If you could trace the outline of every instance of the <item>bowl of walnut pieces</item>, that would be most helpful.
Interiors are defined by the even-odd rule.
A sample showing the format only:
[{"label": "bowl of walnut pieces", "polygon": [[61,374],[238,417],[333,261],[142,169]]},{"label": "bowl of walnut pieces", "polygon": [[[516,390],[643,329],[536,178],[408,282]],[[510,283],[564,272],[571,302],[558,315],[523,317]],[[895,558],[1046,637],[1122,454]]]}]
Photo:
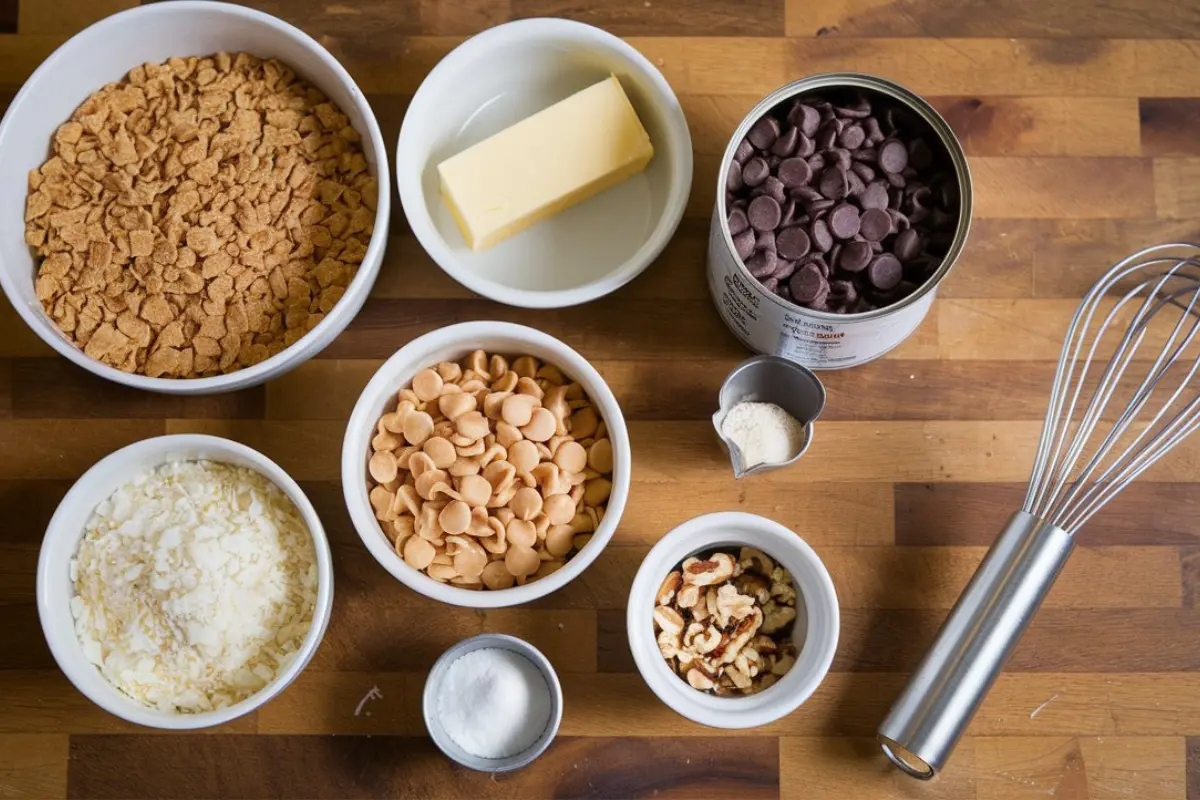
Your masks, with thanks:
[{"label": "bowl of walnut pieces", "polygon": [[737,729],[761,726],[789,714],[810,697],[828,672],[838,643],[839,611],[834,585],[819,557],[800,537],[780,524],[753,514],[726,512],[699,516],[670,531],[646,556],[633,583],[627,609],[627,627],[631,650],[642,677],[661,700],[684,717],[711,727]]},{"label": "bowl of walnut pieces", "polygon": [[416,338],[386,361],[364,389],[349,420],[342,450],[342,489],[354,526],[371,554],[391,574],[414,591],[445,603],[476,608],[508,607],[546,596],[580,575],[608,543],[616,529],[629,491],[632,456],[624,419],[615,397],[599,373],[579,353],[548,334],[518,324],[484,321],[450,325]]},{"label": "bowl of walnut pieces", "polygon": [[101,377],[140,389],[183,394],[225,392],[264,382],[300,364],[324,348],[349,324],[368,296],[382,261],[389,216],[389,173],[380,130],[368,103],[346,70],[311,36],[269,15],[230,4],[187,0],[137,7],[102,20],[66,42],[37,69],[14,99],[0,126],[0,180],[11,189],[0,202],[0,283],[14,308],[41,339],[69,360]]}]

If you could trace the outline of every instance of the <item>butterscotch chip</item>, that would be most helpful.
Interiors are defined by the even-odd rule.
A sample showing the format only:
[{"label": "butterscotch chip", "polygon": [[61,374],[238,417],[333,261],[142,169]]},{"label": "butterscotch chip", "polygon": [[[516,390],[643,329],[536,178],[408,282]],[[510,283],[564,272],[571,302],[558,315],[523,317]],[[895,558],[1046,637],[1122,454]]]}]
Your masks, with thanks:
[{"label": "butterscotch chip", "polygon": [[122,80],[95,91],[52,136],[50,159],[28,175],[25,240],[41,261],[34,288],[48,315],[86,354],[116,368],[154,376],[192,378],[233,371],[262,361],[296,342],[339,303],[364,256],[372,234],[378,190],[362,152],[361,139],[341,110],[284,64],[244,54],[219,53],[207,58],[183,58],[136,67]]}]

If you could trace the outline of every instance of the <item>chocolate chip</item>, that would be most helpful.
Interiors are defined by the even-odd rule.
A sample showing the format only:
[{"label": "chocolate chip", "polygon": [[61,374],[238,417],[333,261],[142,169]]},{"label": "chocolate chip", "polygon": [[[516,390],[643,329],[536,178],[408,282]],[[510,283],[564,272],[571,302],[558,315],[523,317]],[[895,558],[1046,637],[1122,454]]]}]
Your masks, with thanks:
[{"label": "chocolate chip", "polygon": [[754,147],[765,150],[771,147],[779,136],[781,127],[778,120],[768,114],[756,121],[751,127],[746,137]]},{"label": "chocolate chip", "polygon": [[788,121],[799,128],[804,135],[810,138],[814,136],[820,126],[821,116],[817,109],[799,102],[793,108],[788,117]]},{"label": "chocolate chip", "polygon": [[902,172],[908,163],[908,151],[904,144],[895,138],[885,142],[879,150],[878,163],[885,172],[893,174]]},{"label": "chocolate chip", "polygon": [[[891,231],[891,219],[886,211],[876,208],[871,208],[862,213],[859,231],[866,241],[882,241]],[[750,223],[753,224],[753,216]]]},{"label": "chocolate chip", "polygon": [[751,256],[755,250],[756,237],[755,232],[748,227],[745,231],[733,237],[733,241],[736,253],[743,262]]},{"label": "chocolate chip", "polygon": [[812,303],[825,297],[828,293],[829,287],[828,283],[817,267],[810,263],[800,268],[792,277],[789,282],[790,291],[795,300],[802,303]]},{"label": "chocolate chip", "polygon": [[888,187],[888,194],[889,199],[888,206],[898,210],[903,201],[903,192],[901,188],[893,187]]},{"label": "chocolate chip", "polygon": [[815,219],[823,216],[827,212],[836,204],[834,200],[826,199],[820,199],[805,203],[805,209],[807,214]]},{"label": "chocolate chip", "polygon": [[907,182],[905,177],[902,174],[884,171],[884,176],[885,178],[892,187],[899,188],[905,188]]},{"label": "chocolate chip", "polygon": [[943,208],[949,211],[955,211],[959,203],[959,194],[957,181],[948,178],[938,182],[936,188],[936,195],[937,203]]},{"label": "chocolate chip", "polygon": [[742,168],[742,178],[746,186],[755,187],[763,183],[769,174],[770,170],[765,160],[759,156],[755,156],[747,161]]},{"label": "chocolate chip", "polygon": [[860,148],[852,153],[852,160],[859,161],[866,163],[876,163],[878,155],[877,150],[870,148]]},{"label": "chocolate chip", "polygon": [[790,189],[803,186],[811,180],[812,172],[805,160],[799,157],[784,159],[780,164],[777,173],[784,186]]},{"label": "chocolate chip", "polygon": [[889,291],[899,285],[903,276],[903,269],[899,260],[891,254],[885,253],[874,257],[867,268],[867,276],[872,286],[881,291]]},{"label": "chocolate chip", "polygon": [[773,274],[778,264],[778,259],[776,253],[770,250],[762,250],[757,252],[745,262],[747,268],[754,277],[760,279],[765,278]]},{"label": "chocolate chip", "polygon": [[788,190],[790,194],[802,202],[810,202],[824,199],[820,192],[810,186],[799,186]]},{"label": "chocolate chip", "polygon": [[875,170],[871,168],[867,163],[856,161],[851,164],[851,168],[864,182],[868,184],[875,180],[876,175]]},{"label": "chocolate chip", "polygon": [[848,194],[852,196],[858,196],[865,190],[866,186],[861,177],[852,170],[847,173],[848,185]]},{"label": "chocolate chip", "polygon": [[861,126],[857,124],[851,124],[844,128],[838,140],[842,146],[850,150],[855,150],[862,146],[866,138],[866,134]]},{"label": "chocolate chip", "polygon": [[738,192],[743,188],[744,184],[741,167],[735,162],[731,161],[728,168],[726,186],[727,191],[732,192]]},{"label": "chocolate chip", "polygon": [[845,280],[835,280],[830,282],[829,301],[835,302],[840,306],[847,306],[852,304],[858,299],[858,292],[853,282]]},{"label": "chocolate chip", "polygon": [[811,242],[807,233],[801,227],[791,227],[780,232],[776,239],[779,254],[785,258],[798,261],[809,253],[811,246]]},{"label": "chocolate chip", "polygon": [[874,116],[870,116],[863,121],[864,128],[867,135],[867,143],[874,145],[880,143],[886,138],[879,125],[878,121]]},{"label": "chocolate chip", "polygon": [[789,219],[785,219],[781,224],[781,228],[788,228],[798,226],[808,225],[811,219],[811,217],[806,214],[798,214]]},{"label": "chocolate chip", "polygon": [[923,206],[914,206],[908,209],[907,215],[909,222],[914,225],[922,223],[930,215],[930,210]]},{"label": "chocolate chip", "polygon": [[877,253],[876,254],[884,252],[885,248],[882,242],[867,242],[871,249],[873,253]]},{"label": "chocolate chip", "polygon": [[734,208],[729,213],[727,219],[728,228],[731,236],[736,236],[744,231],[749,227],[749,223],[745,213],[742,209]]},{"label": "chocolate chip", "polygon": [[920,171],[927,169],[932,165],[934,158],[932,151],[924,139],[918,138],[908,142],[908,149],[909,163],[916,169]]},{"label": "chocolate chip", "polygon": [[836,164],[844,171],[849,171],[853,162],[850,150],[843,148],[834,148],[827,156],[827,161],[831,156]]},{"label": "chocolate chip", "polygon": [[780,227],[783,227],[788,225],[793,219],[795,215],[796,201],[791,198],[787,198],[782,206]]},{"label": "chocolate chip", "polygon": [[890,218],[892,224],[892,228],[897,231],[908,230],[911,226],[910,220],[901,212],[893,208],[888,208],[887,212]]},{"label": "chocolate chip", "polygon": [[816,150],[815,142],[809,137],[801,133],[799,137],[796,150],[794,154],[798,157],[807,158],[812,155]]},{"label": "chocolate chip", "polygon": [[804,263],[810,263],[818,267],[823,277],[827,279],[830,277],[831,269],[824,256],[819,253],[809,253],[811,254],[801,261],[801,266]]},{"label": "chocolate chip", "polygon": [[870,103],[865,96],[858,94],[853,104],[840,106],[835,106],[834,112],[842,117],[859,119],[867,117],[871,114],[872,108]]},{"label": "chocolate chip", "polygon": [[858,209],[847,203],[843,203],[831,210],[829,217],[829,226],[834,236],[843,240],[849,240],[860,231],[860,217]]},{"label": "chocolate chip", "polygon": [[920,246],[919,237],[916,231],[911,228],[902,232],[897,236],[893,246],[893,253],[900,261],[905,262],[913,260],[920,252]]},{"label": "chocolate chip", "polygon": [[759,231],[767,231],[772,230],[779,224],[782,214],[781,206],[774,198],[764,195],[756,198],[751,202],[747,212],[747,216],[752,227]]},{"label": "chocolate chip", "polygon": [[845,172],[839,166],[833,166],[825,169],[822,173],[818,187],[824,197],[831,200],[839,200],[845,197],[848,186]]},{"label": "chocolate chip", "polygon": [[787,279],[797,270],[797,264],[793,261],[780,259],[776,268],[771,276],[777,280],[782,281]]},{"label": "chocolate chip", "polygon": [[826,158],[820,153],[815,153],[808,157],[806,161],[812,172],[817,173],[826,167]]},{"label": "chocolate chip", "polygon": [[840,257],[836,264],[838,268],[851,273],[859,272],[867,266],[871,259],[872,253],[870,246],[864,242],[852,242],[845,243],[841,251]]},{"label": "chocolate chip", "polygon": [[779,281],[772,276],[761,280],[761,284],[766,291],[774,293],[778,292]]},{"label": "chocolate chip", "polygon": [[744,211],[748,206],[749,202],[749,198],[741,197],[727,204],[731,209],[740,209]]},{"label": "chocolate chip", "polygon": [[810,232],[810,236],[813,246],[822,253],[829,252],[833,245],[833,238],[825,221],[819,219],[813,222]]},{"label": "chocolate chip", "polygon": [[875,181],[867,186],[860,196],[860,203],[864,209],[886,209],[889,201],[886,184],[881,181]]},{"label": "chocolate chip", "polygon": [[937,230],[946,230],[952,228],[957,221],[957,217],[939,208],[934,207],[931,216],[931,227]]},{"label": "chocolate chip", "polygon": [[746,161],[754,155],[754,148],[747,139],[743,138],[739,143],[734,153],[733,160],[740,165],[744,164]]},{"label": "chocolate chip", "polygon": [[793,126],[784,131],[774,143],[771,148],[771,152],[778,156],[786,158],[790,156],[794,153],[798,143],[799,131]]},{"label": "chocolate chip", "polygon": [[777,203],[782,204],[785,202],[786,198],[785,186],[781,180],[774,176],[768,176],[760,187],[763,193],[776,200]]},{"label": "chocolate chip", "polygon": [[838,136],[838,129],[832,120],[822,126],[815,138],[816,147],[820,150],[827,150],[832,148]]},{"label": "chocolate chip", "polygon": [[774,231],[761,231],[756,235],[755,250],[757,251],[766,250],[777,251],[777,243]]},{"label": "chocolate chip", "polygon": [[771,170],[775,170],[779,164],[782,159],[778,156],[773,154],[769,154],[764,156],[767,162],[768,166]]}]

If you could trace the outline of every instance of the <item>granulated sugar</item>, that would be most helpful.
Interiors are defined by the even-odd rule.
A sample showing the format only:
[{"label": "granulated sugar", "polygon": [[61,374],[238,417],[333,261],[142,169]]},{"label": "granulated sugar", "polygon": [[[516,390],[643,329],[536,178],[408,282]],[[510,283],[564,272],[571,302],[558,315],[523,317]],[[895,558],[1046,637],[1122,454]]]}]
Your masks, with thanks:
[{"label": "granulated sugar", "polygon": [[148,706],[171,712],[199,712],[232,705],[264,687],[292,660],[311,626],[317,591],[317,571],[313,539],[297,508],[283,491],[256,471],[212,462],[174,462],[141,475],[117,489],[91,516],[70,569],[75,591],[70,607],[85,655],[115,687]]},{"label": "granulated sugar", "polygon": [[746,469],[761,464],[774,464],[786,462],[800,452],[805,442],[805,430],[802,424],[777,405],[765,402],[743,402],[734,406],[726,415],[720,425],[724,436],[737,445],[741,455],[742,468]]},{"label": "granulated sugar", "polygon": [[438,716],[448,736],[460,747],[472,755],[483,758],[507,758],[521,753],[537,742],[550,722],[552,710],[551,691],[540,670],[521,654],[501,648],[485,648],[470,652],[454,661],[447,670],[438,694]]}]

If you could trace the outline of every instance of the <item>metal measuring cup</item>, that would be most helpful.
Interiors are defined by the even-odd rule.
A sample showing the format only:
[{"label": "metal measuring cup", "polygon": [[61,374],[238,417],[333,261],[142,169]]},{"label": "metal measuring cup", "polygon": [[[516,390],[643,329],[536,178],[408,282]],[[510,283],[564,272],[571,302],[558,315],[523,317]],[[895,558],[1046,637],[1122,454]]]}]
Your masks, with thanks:
[{"label": "metal measuring cup", "polygon": [[[813,424],[822,411],[826,401],[826,394],[823,384],[812,371],[801,365],[780,357],[763,355],[746,360],[736,367],[725,379],[719,392],[719,409],[713,416],[713,424],[717,435],[730,457],[735,479],[788,466],[797,461],[807,450],[813,439]],[[775,404],[804,425],[805,439],[800,451],[787,461],[776,463],[764,463],[744,468],[742,456],[736,444],[723,435],[722,426],[725,416],[733,407],[742,402],[766,402]]]}]

